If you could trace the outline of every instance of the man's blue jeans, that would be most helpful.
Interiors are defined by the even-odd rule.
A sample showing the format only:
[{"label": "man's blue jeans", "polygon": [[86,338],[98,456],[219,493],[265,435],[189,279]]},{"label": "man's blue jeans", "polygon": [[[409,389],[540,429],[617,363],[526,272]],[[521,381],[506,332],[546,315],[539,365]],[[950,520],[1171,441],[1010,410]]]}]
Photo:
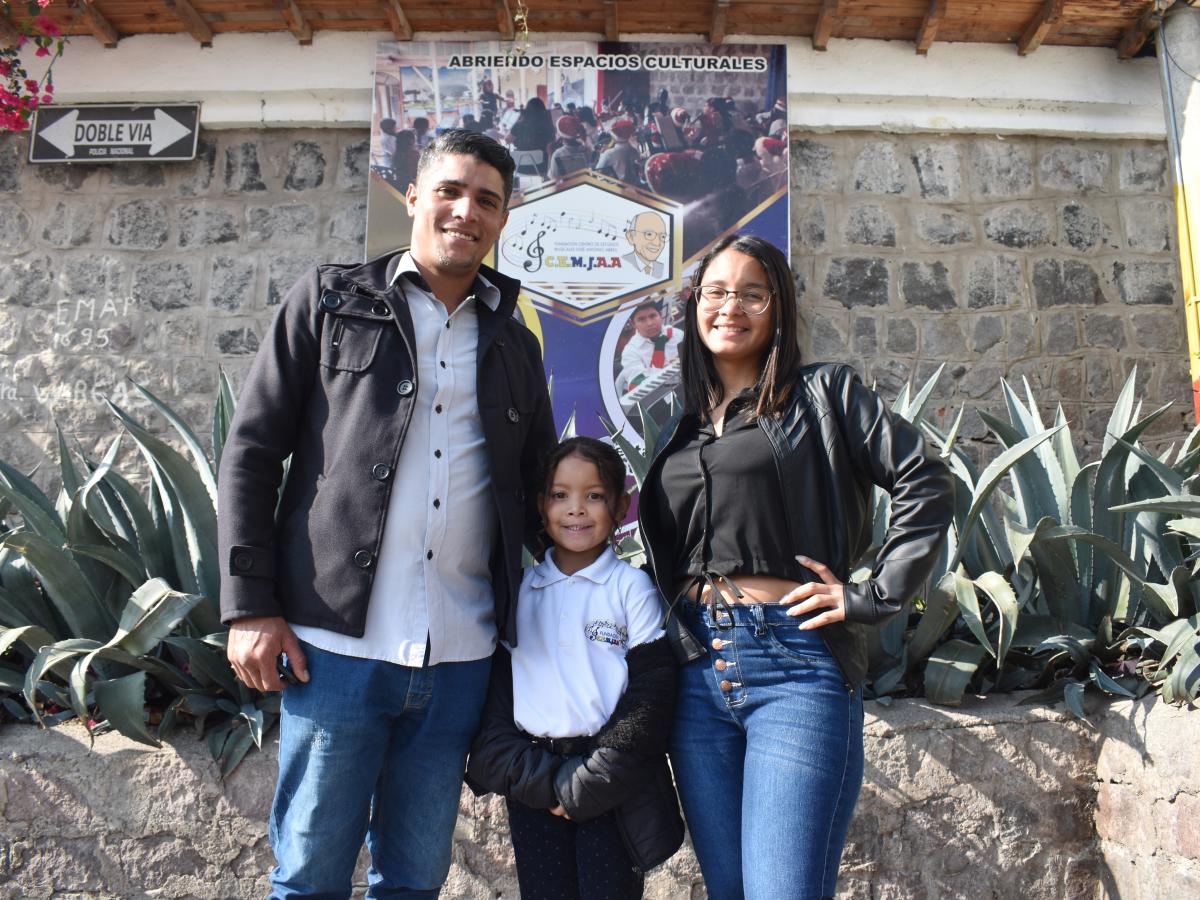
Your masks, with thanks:
[{"label": "man's blue jeans", "polygon": [[709,650],[708,655],[683,667],[670,755],[689,831],[711,900],[813,900],[834,896],[842,848],[863,778],[863,708],[859,691],[851,692],[818,630],[802,631],[797,627],[804,618],[788,618],[785,607],[768,605],[733,606],[729,614],[718,611],[716,623],[708,608],[680,599],[675,611]]},{"label": "man's blue jeans", "polygon": [[372,855],[368,897],[436,897],[450,868],[452,840],[467,749],[479,722],[490,669],[490,659],[417,668],[335,654],[304,644],[311,681],[284,690],[280,727],[279,775],[270,822],[270,838],[278,864],[271,874],[272,897],[348,898],[357,857],[365,836]]}]

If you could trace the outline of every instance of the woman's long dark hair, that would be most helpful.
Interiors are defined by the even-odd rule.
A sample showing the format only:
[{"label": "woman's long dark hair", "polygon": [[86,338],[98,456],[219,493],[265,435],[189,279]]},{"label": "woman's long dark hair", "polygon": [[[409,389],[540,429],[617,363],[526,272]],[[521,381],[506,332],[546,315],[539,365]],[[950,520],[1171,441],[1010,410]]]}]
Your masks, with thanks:
[{"label": "woman's long dark hair", "polygon": [[801,362],[797,328],[795,287],[786,256],[774,245],[756,235],[734,235],[726,236],[711,248],[695,269],[685,309],[685,331],[681,349],[681,383],[685,413],[696,415],[705,420],[711,410],[722,402],[725,393],[710,352],[700,339],[696,290],[703,281],[706,270],[716,256],[729,249],[754,258],[765,271],[772,297],[768,313],[772,319],[774,333],[755,386],[757,401],[754,414],[758,416],[781,414],[788,403]]}]

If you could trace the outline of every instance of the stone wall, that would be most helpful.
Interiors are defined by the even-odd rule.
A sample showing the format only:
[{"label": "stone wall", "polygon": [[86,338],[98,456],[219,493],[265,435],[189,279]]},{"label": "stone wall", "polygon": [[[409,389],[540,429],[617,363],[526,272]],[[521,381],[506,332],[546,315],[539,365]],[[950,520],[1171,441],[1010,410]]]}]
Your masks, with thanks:
[{"label": "stone wall", "polygon": [[[1200,843],[1195,814],[1200,781],[1191,760],[1200,737],[1200,715],[1149,701],[1116,703],[1093,715],[1093,729],[1057,711],[1019,705],[1019,697],[1001,696],[948,709],[909,699],[885,708],[869,702],[866,729],[866,785],[850,831],[838,895],[843,900],[923,900],[940,897],[988,897],[998,900],[1183,897],[1200,895]],[[97,897],[230,898],[263,896],[271,858],[264,825],[275,775],[275,737],[222,784],[204,744],[185,734],[160,750],[148,749],[112,734],[100,737],[92,753],[78,724],[46,732],[10,724],[0,732],[0,897]],[[464,790],[456,832],[452,872],[443,897],[479,900],[517,897],[504,808],[496,799],[477,800]],[[694,858],[686,849],[649,876],[649,900],[691,900],[705,896]]]},{"label": "stone wall", "polygon": [[[1171,400],[1177,404],[1153,432],[1160,440],[1185,433],[1192,417],[1166,148],[1144,141],[792,133],[793,251],[809,358],[849,359],[888,396],[912,375],[922,379],[943,362],[948,364],[931,416],[946,425],[963,403],[998,412],[1000,378],[1028,378],[1039,402],[1062,401],[1080,445],[1095,445],[1126,372],[1136,363],[1146,408]],[[274,305],[301,269],[315,262],[361,259],[365,216],[366,136],[359,130],[208,131],[194,163],[30,166],[24,138],[0,137],[0,457],[29,471],[53,452],[55,422],[92,452],[117,431],[99,399],[103,394],[138,411],[141,400],[124,379],[133,378],[179,407],[196,428],[206,433],[218,365],[237,375],[246,367]],[[972,442],[985,437],[982,421],[970,414],[961,433]]]}]

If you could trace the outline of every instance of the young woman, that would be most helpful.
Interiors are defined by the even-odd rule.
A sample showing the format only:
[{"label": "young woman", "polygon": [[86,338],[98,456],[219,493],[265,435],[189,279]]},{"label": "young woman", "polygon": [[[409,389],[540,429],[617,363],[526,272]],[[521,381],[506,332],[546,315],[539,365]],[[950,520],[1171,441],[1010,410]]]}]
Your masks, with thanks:
[{"label": "young woman", "polygon": [[541,563],[526,570],[518,600],[518,645],[497,651],[488,700],[468,765],[467,781],[477,793],[494,792],[506,797],[522,900],[629,900],[642,897],[643,873],[669,858],[683,842],[683,828],[665,754],[676,689],[676,664],[661,627],[661,606],[657,589],[647,575],[616,558],[611,539],[629,504],[624,463],[614,447],[583,436],[560,444],[547,461],[539,508],[552,546]]},{"label": "young woman", "polygon": [[[664,597],[676,597],[668,623],[677,650],[690,661],[683,667],[670,753],[684,812],[710,896],[716,900],[807,900],[833,896],[842,848],[863,774],[861,682],[867,669],[865,628],[896,614],[921,589],[952,515],[950,474],[912,425],[891,415],[886,404],[843,365],[801,365],[797,339],[794,284],[784,254],[761,238],[737,235],[723,239],[702,259],[693,278],[681,354],[683,414],[664,429],[642,492],[639,517],[652,568]],[[870,499],[874,484],[891,494],[891,522],[868,579],[848,584],[851,567],[871,544]]]}]

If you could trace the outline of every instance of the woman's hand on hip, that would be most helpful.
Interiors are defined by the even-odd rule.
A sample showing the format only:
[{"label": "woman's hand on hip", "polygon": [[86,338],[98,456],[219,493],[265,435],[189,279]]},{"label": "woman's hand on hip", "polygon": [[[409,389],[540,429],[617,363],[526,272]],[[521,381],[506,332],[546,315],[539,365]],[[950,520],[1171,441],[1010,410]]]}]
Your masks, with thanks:
[{"label": "woman's hand on hip", "polygon": [[780,599],[780,604],[791,606],[787,613],[790,617],[820,612],[799,626],[801,630],[816,629],[845,619],[844,584],[836,578],[827,565],[803,556],[796,557],[802,564],[820,577],[821,581],[804,584],[794,589]]}]

